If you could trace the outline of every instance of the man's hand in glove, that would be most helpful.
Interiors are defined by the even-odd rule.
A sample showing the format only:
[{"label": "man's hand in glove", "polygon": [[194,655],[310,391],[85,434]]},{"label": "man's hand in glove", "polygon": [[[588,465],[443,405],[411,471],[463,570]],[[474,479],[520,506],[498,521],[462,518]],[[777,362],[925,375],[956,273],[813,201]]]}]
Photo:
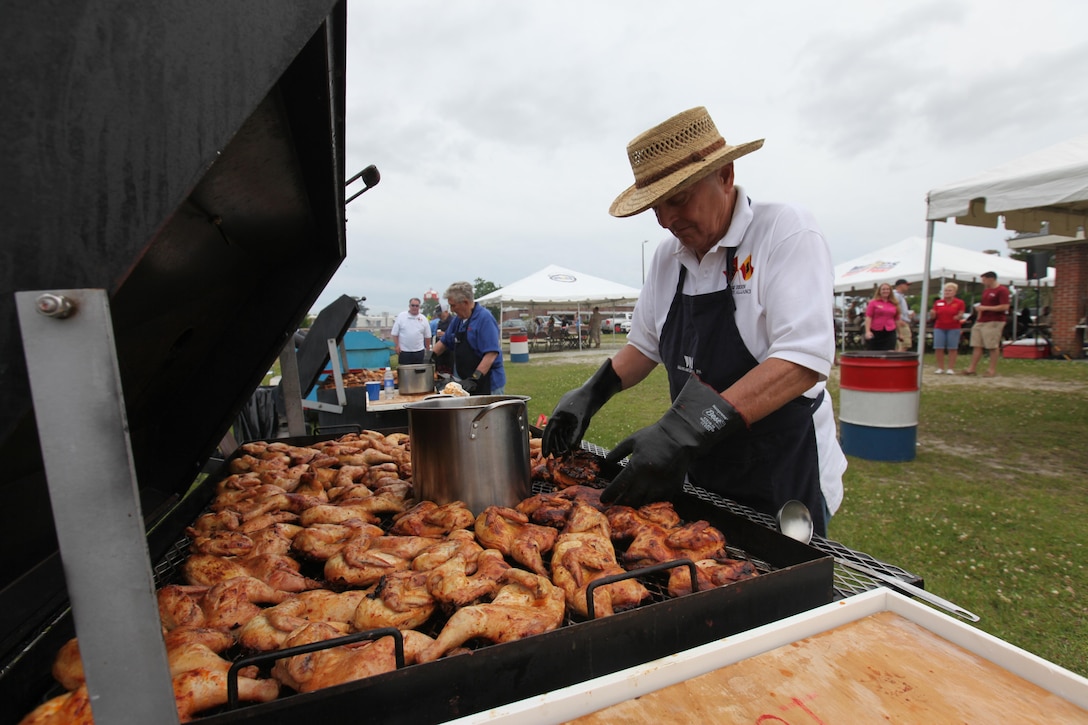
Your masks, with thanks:
[{"label": "man's hand in glove", "polygon": [[427,349],[424,353],[423,358],[423,364],[431,364],[433,361],[433,352],[431,349]]},{"label": "man's hand in glove", "polygon": [[553,412],[543,433],[542,446],[543,455],[553,454],[558,455],[568,451],[578,449],[592,417],[611,397],[622,389],[622,382],[613,369],[611,359],[607,359],[590,379],[580,387],[567,392],[560,400]]},{"label": "man's hand in glove", "polygon": [[477,370],[473,372],[471,377],[460,381],[460,384],[463,390],[471,395],[477,390],[479,380],[484,376]]},{"label": "man's hand in glove", "polygon": [[609,463],[617,463],[630,453],[630,460],[601,495],[601,503],[612,503],[637,507],[653,501],[668,500],[681,490],[689,464],[699,453],[746,426],[743,417],[715,391],[693,375],[675,400],[672,406],[659,421],[634,433],[612,449],[606,459]]}]

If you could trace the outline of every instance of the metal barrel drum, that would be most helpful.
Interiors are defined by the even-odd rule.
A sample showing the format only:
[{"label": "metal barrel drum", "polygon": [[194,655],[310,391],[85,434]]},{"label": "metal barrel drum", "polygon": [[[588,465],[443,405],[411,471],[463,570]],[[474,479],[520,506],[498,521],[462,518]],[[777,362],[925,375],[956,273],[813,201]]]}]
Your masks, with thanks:
[{"label": "metal barrel drum", "polygon": [[511,362],[529,362],[529,357],[528,335],[524,334],[512,334],[510,337],[510,358]]},{"label": "metal barrel drum", "polygon": [[918,374],[918,358],[914,352],[865,351],[842,353],[840,360],[840,441],[844,453],[864,459],[882,461],[907,461],[915,459],[919,401]]}]

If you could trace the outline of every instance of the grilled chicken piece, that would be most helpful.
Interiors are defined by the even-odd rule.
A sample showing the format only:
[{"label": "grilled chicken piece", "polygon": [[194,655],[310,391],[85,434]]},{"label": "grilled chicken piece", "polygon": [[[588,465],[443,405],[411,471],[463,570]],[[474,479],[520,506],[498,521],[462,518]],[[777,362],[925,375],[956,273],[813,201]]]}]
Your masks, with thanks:
[{"label": "grilled chicken piece", "polygon": [[210,586],[235,578],[253,576],[260,579],[274,588],[289,592],[294,592],[320,588],[320,583],[302,576],[299,572],[300,564],[288,556],[264,555],[241,558],[220,557],[203,554],[194,554],[189,557],[183,566],[185,577],[190,584]]},{"label": "grilled chicken piece", "polygon": [[537,494],[525,499],[516,506],[516,510],[526,515],[532,523],[560,529],[565,527],[575,501],[581,501],[599,510],[606,507],[599,501],[602,490],[578,485],[553,492]]},{"label": "grilled chicken piece", "polygon": [[[272,675],[284,684],[299,692],[310,692],[323,688],[365,678],[380,673],[392,671],[396,668],[394,638],[387,636],[372,642],[368,641],[339,646],[281,660],[273,667]],[[434,641],[430,638],[413,630],[402,631],[406,664],[416,664],[420,652]],[[319,625],[310,625],[291,636],[286,646],[296,646],[332,638],[340,635],[329,632]]]},{"label": "grilled chicken piece", "polygon": [[435,641],[419,654],[419,662],[434,661],[453,649],[473,639],[480,638],[495,643],[507,642],[553,630],[561,624],[565,610],[562,592],[545,577],[511,567],[503,575],[504,584],[492,602],[461,608],[450,618]]},{"label": "grilled chicken piece", "polygon": [[396,514],[406,511],[413,490],[411,483],[394,478],[386,478],[381,485],[372,489],[365,484],[361,483],[335,489],[330,496],[331,500],[340,505],[365,505],[370,512],[377,514]]},{"label": "grilled chicken piece", "polygon": [[326,561],[337,553],[352,539],[358,537],[372,537],[384,535],[383,530],[378,526],[364,522],[360,519],[349,519],[340,524],[314,524],[305,528],[296,535],[292,542],[292,548],[297,552],[310,558],[322,561]]},{"label": "grilled chicken piece", "polygon": [[205,623],[205,615],[200,605],[201,598],[211,587],[200,585],[168,585],[159,589],[156,594],[157,598],[160,620],[165,630],[172,630],[181,626],[203,627]]},{"label": "grilled chicken piece", "polygon": [[554,546],[558,532],[553,528],[530,523],[526,515],[512,508],[493,506],[488,506],[476,519],[475,530],[477,538],[483,546],[500,551],[539,575],[547,576],[547,569],[543,562],[542,556],[550,551]]},{"label": "grilled chicken piece", "polygon": [[[655,522],[641,512],[627,506],[613,506],[605,511],[613,532],[612,537],[616,542],[631,541],[623,556],[624,565],[629,569],[638,568],[682,558],[687,558],[695,561],[725,556],[725,536],[704,520],[678,527],[670,528]],[[650,511],[651,515],[660,515],[660,510]]]},{"label": "grilled chicken piece", "polygon": [[[226,674],[230,664],[202,643],[190,643],[175,650],[171,669],[192,667],[192,669],[177,669],[172,682],[180,722],[190,722],[197,713],[225,704],[227,700]],[[20,725],[64,725],[81,724],[92,725],[94,721],[85,683],[75,689],[41,705],[23,719]],[[267,702],[277,698],[280,684],[274,679],[260,680],[245,676],[238,676],[239,699],[243,701]]]},{"label": "grilled chicken piece", "polygon": [[355,590],[338,593],[325,590],[314,590],[301,593],[282,603],[264,610],[244,625],[238,633],[239,644],[246,649],[257,651],[269,651],[282,648],[290,635],[312,622],[323,622],[332,626],[341,634],[347,634],[359,603],[368,595],[366,590]]},{"label": "grilled chicken piece", "polygon": [[284,471],[291,466],[290,456],[279,454],[274,454],[261,458],[246,454],[234,458],[230,461],[229,468],[232,473],[244,473],[253,472],[258,473]]},{"label": "grilled chicken piece", "polygon": [[383,575],[408,569],[413,559],[425,550],[437,544],[436,540],[424,537],[387,535],[379,537],[362,537],[352,540],[325,563],[324,571],[326,580],[331,583],[358,586],[368,586],[377,582]]},{"label": "grilled chicken piece", "polygon": [[484,550],[476,541],[474,531],[465,529],[458,529],[449,533],[445,540],[423,551],[412,560],[411,568],[416,571],[430,571],[445,563],[455,556],[459,555],[466,560],[473,560]]},{"label": "grilled chicken piece", "polygon": [[288,592],[276,589],[257,578],[249,576],[243,576],[221,582],[212,587],[201,600],[201,607],[205,615],[205,626],[213,628],[232,629],[243,625],[262,611],[257,603],[276,604],[284,601],[292,595]]},{"label": "grilled chicken piece", "polygon": [[390,530],[391,534],[422,536],[436,538],[446,537],[451,531],[470,528],[475,521],[475,517],[463,501],[454,501],[440,506],[430,501],[423,501],[406,511],[394,517],[394,523]]},{"label": "grilled chicken piece", "polygon": [[320,523],[340,524],[350,519],[357,518],[369,523],[377,523],[381,514],[402,512],[407,508],[412,486],[405,482],[397,480],[372,491],[366,485],[355,485],[346,490],[339,490],[336,503],[315,506],[302,512],[300,522],[304,527]]},{"label": "grilled chicken piece", "polygon": [[321,588],[321,583],[300,574],[300,563],[289,556],[267,554],[247,557],[241,560],[246,570],[253,576],[265,582],[274,588],[287,592],[298,592]]},{"label": "grilled chicken piece", "polygon": [[652,522],[668,528],[675,528],[680,526],[682,522],[680,516],[676,512],[671,502],[665,501],[660,502],[654,502],[641,506],[638,510],[639,515]]},{"label": "grilled chicken piece", "polygon": [[235,531],[239,529],[241,524],[241,517],[235,511],[218,511],[220,512],[202,514],[195,520],[193,526],[187,528],[186,533],[192,538],[209,535],[218,531]]},{"label": "grilled chicken piece", "polygon": [[192,644],[201,644],[219,654],[236,643],[232,634],[223,630],[203,627],[180,627],[164,634],[164,641],[167,651]]},{"label": "grilled chicken piece", "polygon": [[532,477],[537,480],[547,481],[555,484],[557,488],[565,488],[570,486],[583,485],[592,486],[597,482],[600,472],[602,457],[583,449],[569,451],[557,456],[550,455],[542,459],[532,470]]},{"label": "grilled chicken piece", "polygon": [[67,690],[73,690],[82,685],[85,681],[84,673],[77,638],[72,638],[62,646],[58,652],[51,669],[52,676]]},{"label": "grilled chicken piece", "polygon": [[269,555],[287,555],[291,551],[293,538],[302,531],[303,527],[292,524],[277,523],[254,532],[247,537],[254,543],[250,556]]},{"label": "grilled chicken piece", "polygon": [[[757,576],[758,572],[750,561],[722,558],[720,559],[706,559],[695,561],[697,579],[700,591],[721,586]],[[687,566],[670,569],[668,589],[670,596],[678,597],[692,593],[690,573]]]},{"label": "grilled chicken piece", "polygon": [[300,520],[298,515],[289,511],[272,511],[244,521],[238,529],[244,533],[250,534],[278,523],[296,523]]},{"label": "grilled chicken piece", "polygon": [[218,530],[205,535],[197,536],[190,541],[190,552],[222,556],[246,556],[253,552],[255,542],[248,536],[240,531]]},{"label": "grilled chicken piece", "polygon": [[[557,540],[551,562],[553,582],[563,591],[568,609],[584,617],[588,617],[587,587],[595,580],[624,572],[617,560],[611,540],[610,528],[605,515],[587,504],[576,502],[566,527]],[[638,580],[630,579],[598,587],[594,591],[594,612],[596,617],[607,616],[617,611],[633,607],[649,596],[649,592]]]},{"label": "grilled chicken piece", "polygon": [[20,721],[19,725],[94,725],[88,693],[85,685],[81,685],[76,689],[53,698],[37,707]]},{"label": "grilled chicken piece", "polygon": [[[199,712],[227,704],[227,675],[225,671],[221,672],[205,668],[201,668],[183,673],[173,678],[173,688],[180,721],[189,723]],[[276,699],[279,693],[279,683],[273,679],[254,679],[247,677],[238,677],[238,696],[240,701],[257,702],[268,702]]]},{"label": "grilled chicken piece", "polygon": [[354,614],[353,625],[357,631],[386,627],[395,627],[399,629],[412,629],[425,623],[435,611],[436,601],[427,588],[428,573],[404,570],[382,576],[374,590],[361,600]]},{"label": "grilled chicken piece", "polygon": [[471,558],[458,554],[428,573],[426,581],[427,589],[434,598],[443,604],[458,607],[469,605],[485,598],[491,599],[498,592],[504,574],[510,567],[501,551],[488,549]]}]

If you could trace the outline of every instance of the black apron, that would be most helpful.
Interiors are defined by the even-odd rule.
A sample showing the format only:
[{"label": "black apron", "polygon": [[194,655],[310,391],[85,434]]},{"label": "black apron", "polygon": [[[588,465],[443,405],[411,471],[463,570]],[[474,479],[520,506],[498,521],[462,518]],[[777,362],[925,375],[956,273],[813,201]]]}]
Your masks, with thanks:
[{"label": "black apron", "polygon": [[[472,349],[467,340],[469,320],[461,320],[454,337],[454,359],[456,372],[462,380],[469,379],[477,369],[483,357]],[[491,389],[491,370],[478,381],[473,395],[490,395]]]},{"label": "black apron", "polygon": [[[823,393],[814,400],[800,396],[745,430],[726,438],[710,451],[694,460],[688,471],[688,479],[696,485],[773,516],[785,501],[793,498],[804,502],[812,515],[816,533],[824,535],[826,531],[825,503],[820,487],[818,456],[813,415],[823,398]],[[677,288],[660,336],[659,351],[668,373],[671,399],[675,399],[693,372],[717,391],[724,391],[758,364],[743,342],[735,321],[735,303],[731,293],[732,272],[729,285],[721,292],[692,296],[682,294],[687,269],[681,265]],[[729,248],[728,269],[732,269],[734,248]]]}]

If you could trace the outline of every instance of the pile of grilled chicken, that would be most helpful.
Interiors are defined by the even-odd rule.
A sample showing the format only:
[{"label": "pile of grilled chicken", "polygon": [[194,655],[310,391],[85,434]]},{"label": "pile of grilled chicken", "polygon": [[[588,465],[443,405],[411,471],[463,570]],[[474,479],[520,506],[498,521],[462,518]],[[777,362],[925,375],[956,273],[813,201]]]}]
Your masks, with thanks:
[{"label": "pile of grilled chicken", "polygon": [[[683,524],[668,502],[638,508],[601,505],[598,489],[574,482],[570,472],[594,463],[588,458],[552,465],[566,479],[558,491],[531,496],[514,508],[491,506],[475,516],[461,501],[441,505],[412,498],[409,436],[366,431],[302,448],[276,442],[246,444],[229,465],[231,474],[219,483],[211,508],[189,527],[190,553],[182,568],[184,582],[162,587],[156,594],[180,719],[185,722],[226,702],[226,675],[233,656],[272,651],[383,627],[402,630],[406,663],[422,663],[467,651],[466,647],[514,640],[559,628],[565,617],[588,617],[587,586],[596,579],[682,557],[696,561],[699,590],[757,575],[751,564],[727,558],[723,534],[703,521]],[[393,638],[385,637],[277,660],[268,677],[253,667],[241,671],[238,694],[242,701],[269,701],[288,691],[307,692],[395,669]],[[92,722],[76,639],[60,651],[53,674],[68,691],[30,713],[22,723]],[[646,587],[634,578],[595,588],[594,617],[634,607],[651,596]],[[687,566],[669,569],[668,591],[676,597],[693,591]]]}]

